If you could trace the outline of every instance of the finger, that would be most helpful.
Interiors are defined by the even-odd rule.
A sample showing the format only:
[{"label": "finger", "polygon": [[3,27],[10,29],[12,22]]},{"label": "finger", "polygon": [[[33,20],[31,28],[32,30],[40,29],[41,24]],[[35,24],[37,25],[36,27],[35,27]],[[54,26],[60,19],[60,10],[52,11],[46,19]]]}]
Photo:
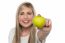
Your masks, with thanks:
[{"label": "finger", "polygon": [[45,23],[44,27],[48,27],[49,25],[49,21],[50,20],[46,19],[46,23]]},{"label": "finger", "polygon": [[44,27],[48,27],[52,25],[52,23],[50,19],[46,19],[46,25],[45,23]]},{"label": "finger", "polygon": [[47,19],[46,26],[42,29],[45,31],[50,31],[52,27],[52,23],[50,19]]},{"label": "finger", "polygon": [[49,18],[49,27],[52,27],[52,22]]}]

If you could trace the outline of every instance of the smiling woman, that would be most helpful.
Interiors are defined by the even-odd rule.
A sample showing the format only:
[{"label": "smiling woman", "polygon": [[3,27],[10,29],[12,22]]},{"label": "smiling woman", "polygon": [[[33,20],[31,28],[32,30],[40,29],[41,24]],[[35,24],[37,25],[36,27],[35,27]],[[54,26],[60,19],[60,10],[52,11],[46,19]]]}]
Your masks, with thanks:
[{"label": "smiling woman", "polygon": [[[13,38],[9,40],[11,41],[8,43],[45,43],[46,36],[48,35],[51,29],[51,20],[47,19],[46,20],[45,27],[42,28],[42,30],[39,29],[33,25],[32,20],[34,18],[35,14],[35,12],[32,4],[28,2],[23,2],[25,3],[22,3],[19,7],[17,11],[16,20],[16,27],[13,31],[13,33],[11,30],[11,35],[8,37]],[[12,37],[12,35],[13,35],[13,36]]]},{"label": "smiling woman", "polygon": [[29,8],[24,5],[23,5],[21,9],[20,8],[19,20],[20,25],[22,25],[22,27],[28,27],[32,24],[32,20],[33,16],[34,16],[31,8],[29,6]]}]

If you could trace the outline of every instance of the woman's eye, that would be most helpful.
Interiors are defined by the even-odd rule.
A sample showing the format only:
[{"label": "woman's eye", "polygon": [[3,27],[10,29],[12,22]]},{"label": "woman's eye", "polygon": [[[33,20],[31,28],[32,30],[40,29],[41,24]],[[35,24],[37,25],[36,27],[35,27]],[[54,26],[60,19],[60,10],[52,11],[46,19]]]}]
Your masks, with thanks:
[{"label": "woman's eye", "polygon": [[28,13],[26,14],[31,15],[33,13]]},{"label": "woman's eye", "polygon": [[25,13],[20,13],[20,15],[23,15]]},{"label": "woman's eye", "polygon": [[24,14],[19,14],[22,15]]}]

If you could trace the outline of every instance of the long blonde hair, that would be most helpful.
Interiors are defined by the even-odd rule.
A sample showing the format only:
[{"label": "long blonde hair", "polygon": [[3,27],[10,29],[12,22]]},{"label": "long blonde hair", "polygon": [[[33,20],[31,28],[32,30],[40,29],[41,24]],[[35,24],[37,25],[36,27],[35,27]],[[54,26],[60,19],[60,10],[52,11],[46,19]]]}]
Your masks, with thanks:
[{"label": "long blonde hair", "polygon": [[[34,15],[35,15],[35,12],[32,4],[28,2],[25,2],[21,4],[20,5],[18,8],[16,18],[16,29],[14,37],[12,43],[20,43],[20,36],[21,26],[19,25],[18,18],[19,12],[21,9],[23,5],[27,7],[30,7],[31,8]],[[29,43],[35,43],[35,34],[36,32],[35,27],[32,23],[30,35],[28,42]]]}]

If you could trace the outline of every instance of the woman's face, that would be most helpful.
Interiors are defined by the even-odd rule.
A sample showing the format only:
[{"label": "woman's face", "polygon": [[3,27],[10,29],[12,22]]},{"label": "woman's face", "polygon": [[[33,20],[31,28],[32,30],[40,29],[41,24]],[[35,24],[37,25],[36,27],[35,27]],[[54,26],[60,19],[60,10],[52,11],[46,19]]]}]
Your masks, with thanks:
[{"label": "woman's face", "polygon": [[32,24],[32,20],[34,16],[31,8],[25,7],[27,6],[22,6],[22,9],[20,10],[19,17],[19,22],[22,27],[26,28],[31,26]]}]

